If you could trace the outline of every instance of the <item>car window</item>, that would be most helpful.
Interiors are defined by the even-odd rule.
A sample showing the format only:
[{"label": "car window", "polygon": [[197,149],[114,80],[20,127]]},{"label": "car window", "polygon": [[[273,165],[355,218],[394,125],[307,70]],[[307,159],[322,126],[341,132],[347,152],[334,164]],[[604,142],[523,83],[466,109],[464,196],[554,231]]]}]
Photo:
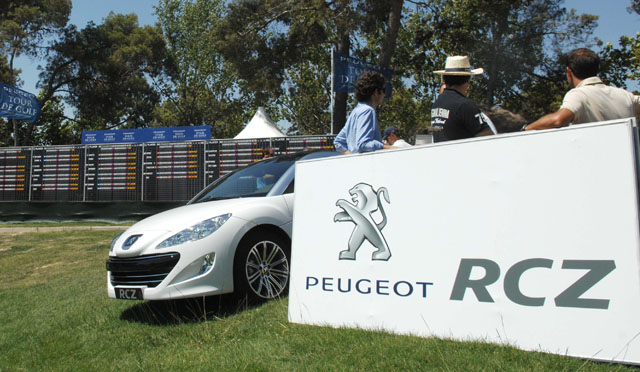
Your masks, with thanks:
[{"label": "car window", "polygon": [[294,188],[295,180],[294,178],[287,187],[283,193],[283,194],[287,194],[292,193],[294,192]]},{"label": "car window", "polygon": [[290,158],[276,158],[261,161],[234,172],[222,178],[217,180],[206,188],[192,203],[242,197],[246,197],[265,196],[286,170],[294,164],[294,159]]}]

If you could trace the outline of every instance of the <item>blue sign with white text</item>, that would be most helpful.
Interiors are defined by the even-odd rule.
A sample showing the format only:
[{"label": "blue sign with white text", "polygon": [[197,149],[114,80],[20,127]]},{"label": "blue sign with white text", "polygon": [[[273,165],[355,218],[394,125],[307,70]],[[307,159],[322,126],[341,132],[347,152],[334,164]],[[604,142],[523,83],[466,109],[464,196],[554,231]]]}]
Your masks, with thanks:
[{"label": "blue sign with white text", "polygon": [[390,81],[393,73],[392,69],[382,67],[363,60],[336,52],[333,53],[333,64],[334,74],[333,78],[334,82],[334,92],[351,92],[355,91],[355,83],[361,74],[366,71],[374,71],[380,73],[384,76],[386,81],[385,92],[385,97],[388,98],[391,96],[391,88]]},{"label": "blue sign with white text", "polygon": [[40,117],[41,111],[41,106],[40,102],[34,94],[25,91],[12,86],[0,83],[0,116],[12,119],[17,119],[32,122],[36,121]]},{"label": "blue sign with white text", "polygon": [[211,139],[211,130],[210,126],[186,126],[182,127],[148,128],[113,130],[82,131],[82,144],[126,143],[159,142],[189,141],[198,140],[207,140]]}]

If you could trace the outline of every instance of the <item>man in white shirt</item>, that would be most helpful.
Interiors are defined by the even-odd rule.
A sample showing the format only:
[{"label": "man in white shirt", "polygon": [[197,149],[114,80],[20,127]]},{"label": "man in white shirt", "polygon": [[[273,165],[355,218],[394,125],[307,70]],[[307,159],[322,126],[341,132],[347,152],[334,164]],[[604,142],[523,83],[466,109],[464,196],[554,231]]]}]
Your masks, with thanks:
[{"label": "man in white shirt", "polygon": [[566,93],[561,106],[557,112],[546,115],[531,124],[523,126],[523,130],[534,130],[554,128],[566,126],[571,123],[577,124],[633,117],[640,114],[640,97],[620,88],[606,86],[597,76],[599,69],[599,58],[595,52],[585,48],[573,50],[569,55],[567,61],[567,79],[572,89]]},{"label": "man in white shirt", "polygon": [[383,141],[396,148],[411,147],[411,145],[402,139],[400,138],[398,130],[393,126],[389,126],[391,127],[386,128],[383,135]]}]

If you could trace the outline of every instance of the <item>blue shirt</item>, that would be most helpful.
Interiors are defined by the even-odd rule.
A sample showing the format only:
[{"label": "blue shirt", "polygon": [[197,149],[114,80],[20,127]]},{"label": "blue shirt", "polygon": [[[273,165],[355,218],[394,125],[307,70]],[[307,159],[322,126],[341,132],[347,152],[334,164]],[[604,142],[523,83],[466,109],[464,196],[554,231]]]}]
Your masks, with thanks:
[{"label": "blue shirt", "polygon": [[383,148],[382,138],[375,109],[367,103],[360,102],[350,114],[345,125],[334,140],[334,145],[337,151],[341,152],[348,151],[352,153],[360,153],[374,151]]}]

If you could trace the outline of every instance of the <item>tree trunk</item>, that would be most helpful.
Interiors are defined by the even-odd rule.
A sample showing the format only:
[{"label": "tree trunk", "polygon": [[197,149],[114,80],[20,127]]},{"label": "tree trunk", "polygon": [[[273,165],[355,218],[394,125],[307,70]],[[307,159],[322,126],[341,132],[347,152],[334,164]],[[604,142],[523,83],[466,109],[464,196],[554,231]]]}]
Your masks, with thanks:
[{"label": "tree trunk", "polygon": [[389,67],[395,48],[401,21],[404,0],[392,0],[392,4],[388,19],[388,26],[386,35],[381,48],[380,57],[378,62],[380,66],[387,68]]}]

